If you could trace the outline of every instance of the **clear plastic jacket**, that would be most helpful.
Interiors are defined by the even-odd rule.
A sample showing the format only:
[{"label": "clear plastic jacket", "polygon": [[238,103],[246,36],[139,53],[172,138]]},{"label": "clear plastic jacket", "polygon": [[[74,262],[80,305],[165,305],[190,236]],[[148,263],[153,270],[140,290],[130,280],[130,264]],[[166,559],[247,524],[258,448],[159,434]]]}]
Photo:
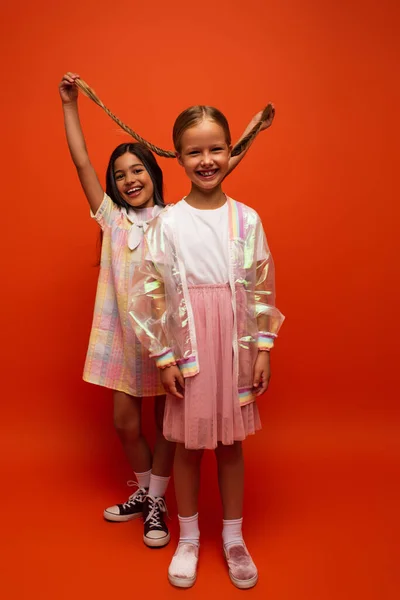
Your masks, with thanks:
[{"label": "clear plastic jacket", "polygon": [[[201,368],[197,355],[196,334],[184,264],[184,258],[181,253],[176,232],[179,224],[175,216],[174,205],[165,208],[150,225],[145,233],[146,252],[143,262],[136,270],[131,285],[129,311],[136,335],[161,368],[176,363],[185,377],[195,376]],[[259,216],[253,209],[227,197],[229,213],[229,284],[232,294],[232,306],[234,322],[234,336],[232,342],[234,357],[234,374],[241,403],[246,404],[254,400],[252,370],[249,366],[254,364],[259,349],[268,351],[273,345],[283,321],[284,317],[275,305],[274,265]],[[256,249],[260,247],[260,240],[264,248],[262,258],[256,255]]]}]

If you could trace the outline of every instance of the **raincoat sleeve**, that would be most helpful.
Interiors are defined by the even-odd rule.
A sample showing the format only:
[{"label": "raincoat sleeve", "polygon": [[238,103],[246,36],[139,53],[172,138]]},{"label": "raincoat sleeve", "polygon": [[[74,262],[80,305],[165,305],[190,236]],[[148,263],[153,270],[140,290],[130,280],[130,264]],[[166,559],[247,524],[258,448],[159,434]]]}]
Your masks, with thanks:
[{"label": "raincoat sleeve", "polygon": [[280,328],[285,318],[275,305],[275,282],[274,263],[260,219],[258,216],[254,232],[250,232],[253,258],[253,269],[255,265],[254,298],[254,308],[257,321],[258,331],[257,345],[259,350],[269,350],[273,347]]},{"label": "raincoat sleeve", "polygon": [[[162,254],[162,227],[156,218],[156,224],[151,224],[145,236],[145,245],[142,262],[136,269],[131,284],[128,309],[135,333],[140,341],[149,351],[151,357],[155,358],[158,368],[164,368],[172,364],[176,364],[174,355],[167,342],[166,325],[166,301],[164,281],[165,258]],[[152,249],[157,248],[156,254]]]}]

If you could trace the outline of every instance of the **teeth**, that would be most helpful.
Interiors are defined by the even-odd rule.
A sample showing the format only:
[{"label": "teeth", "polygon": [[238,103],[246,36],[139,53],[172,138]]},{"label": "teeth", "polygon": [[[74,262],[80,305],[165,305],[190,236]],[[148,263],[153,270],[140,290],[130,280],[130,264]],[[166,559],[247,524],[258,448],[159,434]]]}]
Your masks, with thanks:
[{"label": "teeth", "polygon": [[202,176],[209,176],[213,175],[216,171],[217,170],[214,170],[210,171],[206,171],[200,172]]},{"label": "teeth", "polygon": [[143,188],[137,187],[135,188],[133,188],[127,191],[128,194],[133,193],[142,189]]}]

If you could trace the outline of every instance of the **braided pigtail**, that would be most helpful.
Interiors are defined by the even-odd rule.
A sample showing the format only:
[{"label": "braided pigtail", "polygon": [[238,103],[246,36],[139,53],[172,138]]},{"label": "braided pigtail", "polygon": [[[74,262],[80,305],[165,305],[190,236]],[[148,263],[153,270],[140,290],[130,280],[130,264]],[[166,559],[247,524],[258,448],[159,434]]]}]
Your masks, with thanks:
[{"label": "braided pigtail", "polygon": [[169,158],[175,158],[175,152],[163,150],[147,141],[125,124],[106,107],[93,90],[82,79],[78,78],[74,82],[84,95],[85,95],[104,110],[108,116],[112,119],[127,133],[150,150],[159,156]]},{"label": "braided pigtail", "polygon": [[239,155],[247,149],[250,144],[257,135],[263,123],[267,120],[274,115],[275,110],[272,104],[268,104],[263,111],[260,120],[244,138],[233,147],[231,154],[232,157]]}]

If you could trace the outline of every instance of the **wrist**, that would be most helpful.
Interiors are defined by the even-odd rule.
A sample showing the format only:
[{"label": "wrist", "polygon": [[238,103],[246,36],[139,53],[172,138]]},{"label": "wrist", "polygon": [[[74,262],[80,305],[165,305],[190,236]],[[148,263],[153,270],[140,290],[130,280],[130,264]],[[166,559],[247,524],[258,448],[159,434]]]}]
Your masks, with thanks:
[{"label": "wrist", "polygon": [[156,363],[157,368],[161,369],[162,370],[166,369],[168,367],[176,365],[176,362],[175,357],[171,349],[167,349],[165,352],[160,355],[156,356],[154,356]]},{"label": "wrist", "polygon": [[276,334],[273,334],[269,332],[264,332],[262,331],[258,332],[257,341],[258,352],[268,352],[274,347],[274,343],[277,336]]},{"label": "wrist", "polygon": [[75,99],[66,101],[62,100],[62,104],[64,111],[76,111],[77,109],[78,101],[77,103],[77,98]]}]

